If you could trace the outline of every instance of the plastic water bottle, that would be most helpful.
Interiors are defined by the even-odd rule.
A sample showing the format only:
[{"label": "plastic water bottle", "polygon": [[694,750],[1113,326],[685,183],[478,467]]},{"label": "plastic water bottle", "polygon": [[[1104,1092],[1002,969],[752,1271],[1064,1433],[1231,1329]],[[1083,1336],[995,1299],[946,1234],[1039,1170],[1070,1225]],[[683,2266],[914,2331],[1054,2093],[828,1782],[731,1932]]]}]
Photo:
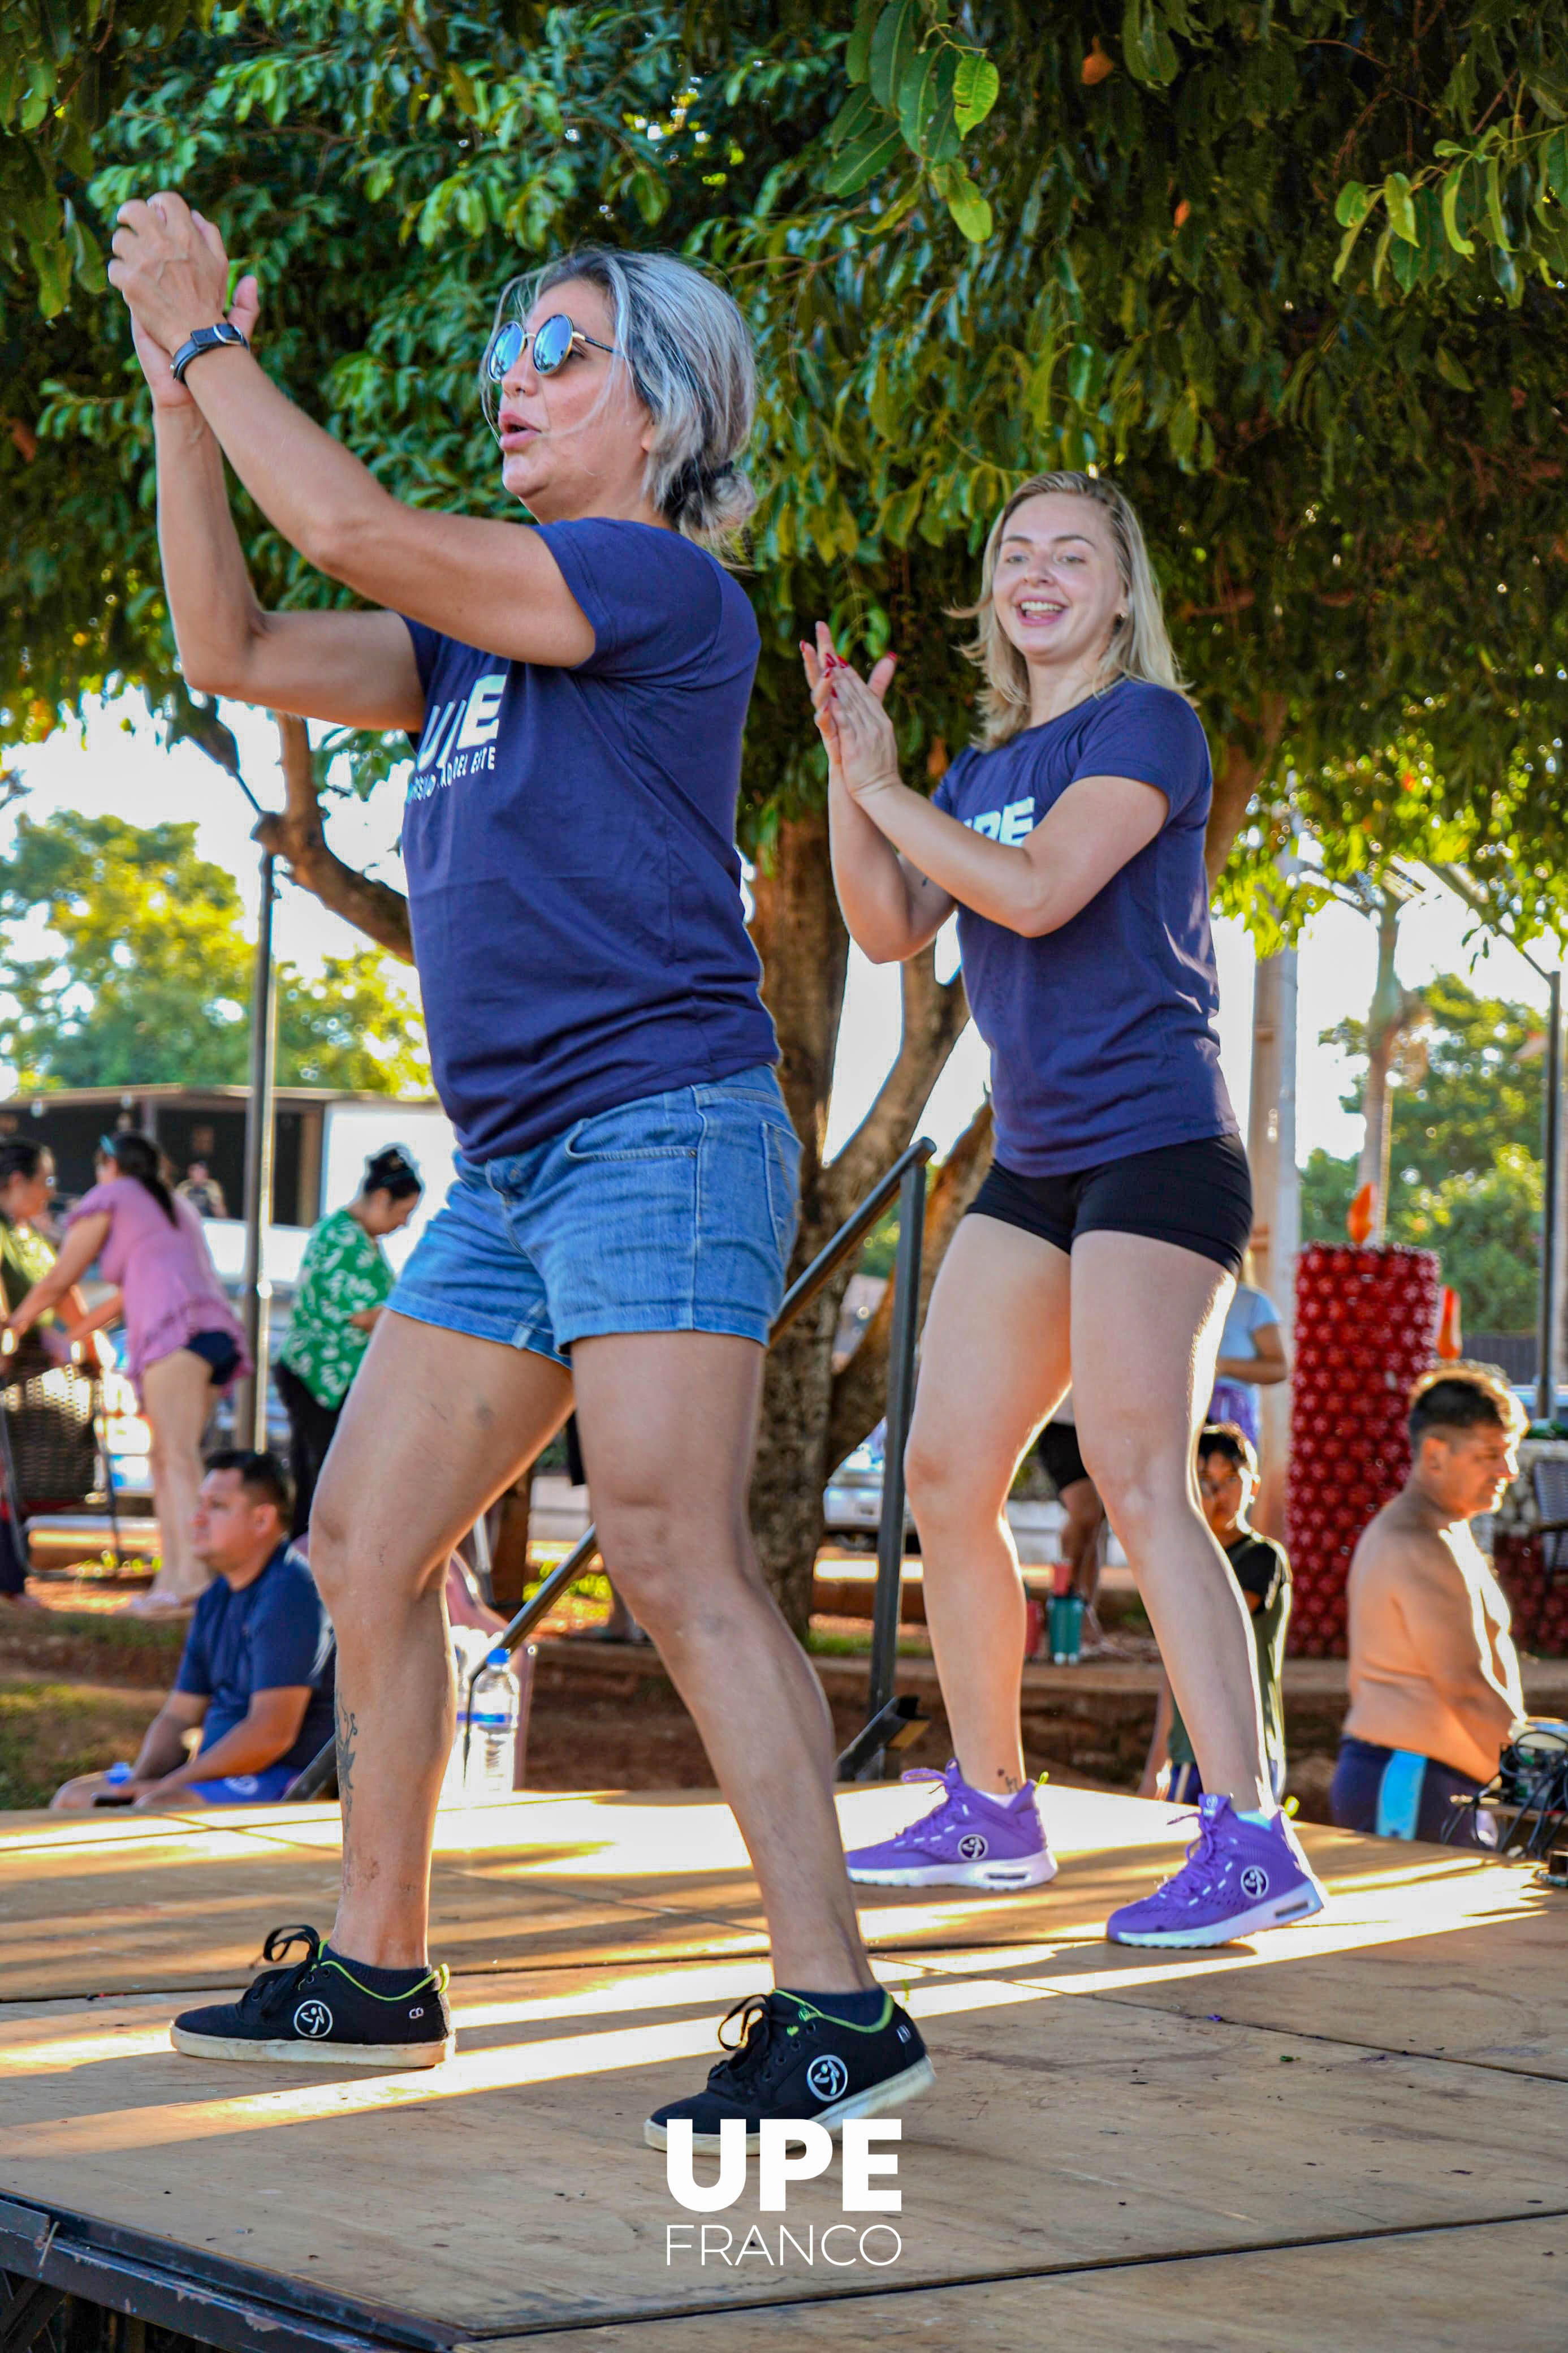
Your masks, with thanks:
[{"label": "plastic water bottle", "polygon": [[484,1669],[474,1684],[468,1727],[468,1763],[463,1794],[468,1803],[485,1802],[511,1796],[513,1786],[516,1740],[521,1714],[521,1688],[506,1651],[499,1647],[489,1652]]}]

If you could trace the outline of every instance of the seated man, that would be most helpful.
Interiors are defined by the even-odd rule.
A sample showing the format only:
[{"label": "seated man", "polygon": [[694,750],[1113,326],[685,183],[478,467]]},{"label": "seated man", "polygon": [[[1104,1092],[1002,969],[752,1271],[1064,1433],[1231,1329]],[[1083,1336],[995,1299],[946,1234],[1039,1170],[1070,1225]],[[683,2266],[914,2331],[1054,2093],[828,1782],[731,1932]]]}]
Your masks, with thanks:
[{"label": "seated man", "polygon": [[1503,1382],[1479,1368],[1442,1367],[1423,1377],[1413,1390],[1409,1425],[1414,1464],[1405,1488],[1372,1522],[1358,1544],[1348,1579],[1350,1704],[1331,1791],[1331,1817],[1342,1827],[1393,1837],[1436,1841],[1446,1831],[1459,1843],[1495,1845],[1496,1827],[1481,1814],[1458,1815],[1454,1799],[1472,1797],[1497,1771],[1500,1750],[1525,1710],[1508,1604],[1468,1526],[1472,1517],[1495,1510],[1515,1475],[1522,1415]]},{"label": "seated man", "polygon": [[[1289,1566],[1283,1547],[1251,1526],[1248,1514],[1258,1487],[1259,1465],[1252,1442],[1237,1424],[1222,1422],[1205,1425],[1196,1443],[1196,1466],[1201,1504],[1209,1528],[1225,1554],[1252,1619],[1267,1757],[1274,1798],[1283,1799],[1287,1770],[1282,1687],[1285,1643],[1291,1603]],[[1163,1676],[1150,1751],[1138,1794],[1194,1806],[1204,1791],[1192,1742],[1176,1707],[1168,1678]]]},{"label": "seated man", "polygon": [[[273,1454],[230,1451],[210,1456],[193,1522],[194,1553],[215,1575],[197,1602],[174,1689],[148,1729],[129,1779],[94,1773],[66,1783],[51,1803],[73,1810],[108,1802],[146,1809],[277,1801],[333,1732],[331,1629],[308,1567],[288,1543],[293,1496],[288,1472]],[[187,1757],[184,1738],[196,1726],[203,1734],[195,1754]]]}]

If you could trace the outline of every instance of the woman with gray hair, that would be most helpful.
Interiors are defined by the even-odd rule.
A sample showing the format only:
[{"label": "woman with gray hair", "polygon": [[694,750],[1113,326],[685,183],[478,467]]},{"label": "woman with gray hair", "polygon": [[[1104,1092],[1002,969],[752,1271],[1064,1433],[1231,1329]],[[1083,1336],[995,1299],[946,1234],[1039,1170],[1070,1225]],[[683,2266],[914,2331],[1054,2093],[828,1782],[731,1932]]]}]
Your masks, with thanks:
[{"label": "woman with gray hair", "polygon": [[1048,473],[1023,482],[988,535],[970,655],[983,672],[981,730],[928,800],[900,781],[896,735],[881,706],[892,665],[862,681],[838,657],[825,628],[804,656],[828,759],[834,873],[850,932],[874,961],[902,961],[925,947],[955,908],[969,1003],[993,1054],[995,1159],[943,1262],[930,1308],[906,1470],[924,1559],[926,1608],[956,1752],[934,1810],[890,1840],[850,1854],[851,1877],[873,1884],[963,1883],[1001,1892],[1049,1880],[1056,1867],[1023,1762],[1018,1716],[1026,1606],[1004,1507],[1019,1460],[1071,1384],[1081,1457],[1134,1569],[1203,1771],[1205,1797],[1188,1863],[1155,1894],[1112,1915],[1112,1939],[1154,1947],[1216,1944],[1317,1911],[1323,1898],[1266,1778],[1254,1645],[1237,1586],[1199,1510],[1193,1462],[1225,1315],[1251,1225],[1250,1176],[1217,1060],[1217,992],[1203,849],[1212,783],[1205,734],[1181,685],[1137,515],[1114,485],[1087,474]]},{"label": "woman with gray hair", "polygon": [[[195,688],[341,723],[405,730],[416,746],[402,835],[413,932],[437,1084],[460,1140],[456,1181],[379,1319],[316,1491],[310,1559],[336,1630],[344,1882],[331,1944],[308,1932],[306,1960],[260,1978],[243,2000],[177,2021],[178,2047],[208,2055],[428,2065],[451,2047],[443,1979],[426,1954],[428,1854],[454,1713],[440,1581],[451,1546],[538,1454],[575,1402],[607,1569],[665,1656],[751,1849],[772,1926],[779,1991],[748,2005],[742,2037],[701,2093],[648,2119],[656,2146],[675,2116],[709,2141],[728,2116],[836,2119],[897,2104],[931,2079],[915,2028],[871,1980],[836,1834],[826,1703],[759,1574],[745,1505],[766,1344],[795,1226],[797,1157],[743,916],[734,829],[742,732],[760,643],[748,600],[714,554],[753,503],[741,464],[755,401],[749,339],[733,301],[677,259],[586,248],[506,290],[480,367],[505,487],[533,517],[532,528],[405,506],[274,386],[248,353],[255,281],[222,317],[227,265],[217,233],[171,195],[121,208],[113,266],[156,405],[162,554],[186,681]],[[253,596],[224,493],[224,458],[287,541],[377,610],[265,613]]]}]

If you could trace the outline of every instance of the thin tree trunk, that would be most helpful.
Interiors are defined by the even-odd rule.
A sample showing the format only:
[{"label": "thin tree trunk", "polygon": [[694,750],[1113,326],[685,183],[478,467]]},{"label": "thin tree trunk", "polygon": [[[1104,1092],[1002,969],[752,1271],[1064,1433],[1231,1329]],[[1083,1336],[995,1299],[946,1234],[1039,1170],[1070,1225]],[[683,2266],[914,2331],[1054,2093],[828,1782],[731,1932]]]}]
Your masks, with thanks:
[{"label": "thin tree trunk", "polygon": [[[898,1055],[862,1124],[833,1162],[823,1159],[847,965],[848,941],[833,892],[825,813],[781,822],[767,864],[754,880],[752,936],[763,964],[763,994],[779,1031],[785,1100],[803,1145],[801,1226],[790,1271],[797,1273],[816,1253],[910,1141],[929,1095],[968,1018],[961,982],[939,983],[931,951],[901,968],[903,1024]],[[764,1574],[794,1629],[804,1635],[810,1615],[813,1569],[823,1534],[823,1490],[834,1463],[832,1353],[845,1290],[854,1269],[853,1256],[769,1357],[752,1494],[752,1522]]]},{"label": "thin tree trunk", "polygon": [[411,964],[413,955],[407,901],[404,895],[348,866],[327,846],[307,723],[292,715],[276,714],[285,786],[285,809],[263,818],[254,830],[254,839],[284,860],[294,881],[386,951]]},{"label": "thin tree trunk", "polygon": [[1252,743],[1231,739],[1217,746],[1211,807],[1205,831],[1205,865],[1211,889],[1219,881],[1258,786],[1272,763],[1279,744],[1288,710],[1284,694],[1271,693],[1262,696]]},{"label": "thin tree trunk", "polygon": [[[833,1383],[826,1455],[829,1473],[865,1439],[885,1412],[889,1359],[894,1303],[894,1284],[889,1283],[857,1347]],[[924,1221],[919,1325],[922,1329],[931,1291],[951,1239],[989,1169],[994,1135],[990,1100],[983,1103],[936,1172],[928,1189]]]},{"label": "thin tree trunk", "polygon": [[1364,1131],[1356,1179],[1358,1187],[1370,1182],[1375,1187],[1373,1221],[1369,1239],[1373,1246],[1381,1246],[1385,1239],[1389,1202],[1393,1103],[1391,1074],[1402,1035],[1421,1011],[1421,999],[1400,987],[1395,967],[1401,902],[1384,890],[1377,897],[1378,956],[1376,979],[1366,1028],[1367,1071],[1363,1095]]}]

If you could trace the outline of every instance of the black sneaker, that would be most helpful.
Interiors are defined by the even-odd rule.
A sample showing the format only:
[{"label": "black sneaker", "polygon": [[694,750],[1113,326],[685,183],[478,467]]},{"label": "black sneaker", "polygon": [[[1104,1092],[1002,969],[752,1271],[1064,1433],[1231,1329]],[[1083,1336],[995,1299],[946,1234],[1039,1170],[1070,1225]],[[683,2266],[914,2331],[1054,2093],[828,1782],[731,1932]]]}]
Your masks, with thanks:
[{"label": "black sneaker", "polygon": [[[335,1955],[312,1927],[306,1926],[270,1931],[262,1950],[267,1962],[279,1962],[296,1943],[309,1947],[305,1961],[261,1972],[238,2001],[184,2011],[169,2030],[174,2049],[187,2054],[216,2059],[414,2068],[437,2065],[450,2055],[454,2041],[446,1995],[447,1966],[407,1972],[408,1985],[391,1991],[374,1990],[355,1974],[356,1965]],[[378,1969],[372,1973],[384,1979],[394,1973]]]},{"label": "black sneaker", "polygon": [[[719,2147],[721,2121],[744,2116],[748,2148],[757,2147],[762,2119],[814,2120],[835,2131],[847,2118],[867,2116],[899,2105],[932,2085],[935,2076],[918,2030],[906,2011],[886,1996],[881,2019],[872,2026],[859,2027],[828,2016],[796,1996],[777,1990],[736,2003],[721,2024],[719,2040],[731,2054],[711,2069],[705,2092],[658,2109],[645,2126],[645,2141],[656,2147],[666,2147],[669,2122],[689,2117],[695,2147]],[[732,2019],[740,2021],[735,2042],[726,2042],[724,2030]]]}]

